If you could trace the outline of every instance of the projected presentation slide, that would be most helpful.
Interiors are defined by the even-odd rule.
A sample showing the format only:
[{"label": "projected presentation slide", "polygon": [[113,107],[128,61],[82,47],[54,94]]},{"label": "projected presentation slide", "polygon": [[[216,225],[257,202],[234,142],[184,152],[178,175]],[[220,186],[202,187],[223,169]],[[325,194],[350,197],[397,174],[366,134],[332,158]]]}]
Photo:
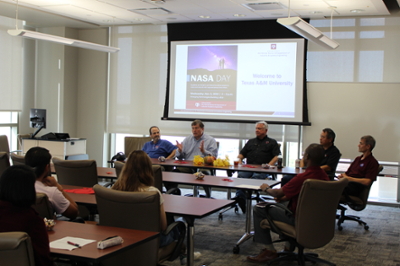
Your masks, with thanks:
[{"label": "projected presentation slide", "polygon": [[303,71],[303,49],[302,42],[290,40],[272,40],[262,40],[219,42],[171,42],[172,52],[171,56],[170,99],[170,116],[184,117],[194,115],[198,117],[213,117],[217,119],[262,119],[267,120],[271,119],[300,121],[302,106]]}]

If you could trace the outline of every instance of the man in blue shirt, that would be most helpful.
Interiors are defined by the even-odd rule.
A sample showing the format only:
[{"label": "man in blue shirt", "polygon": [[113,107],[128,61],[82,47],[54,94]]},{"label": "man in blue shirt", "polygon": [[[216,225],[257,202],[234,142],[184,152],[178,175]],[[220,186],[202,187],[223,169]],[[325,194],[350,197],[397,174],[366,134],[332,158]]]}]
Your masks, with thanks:
[{"label": "man in blue shirt", "polygon": [[192,129],[192,134],[184,139],[182,143],[177,142],[177,146],[178,150],[176,156],[178,159],[193,160],[195,155],[205,156],[210,155],[216,157],[218,156],[218,149],[217,144],[214,138],[204,133],[204,125],[201,120],[194,120],[191,125]]},{"label": "man in blue shirt", "polygon": [[152,126],[149,130],[150,136],[152,137],[152,141],[146,142],[142,149],[144,151],[148,154],[150,158],[158,158],[162,156],[168,159],[174,158],[176,151],[177,147],[170,142],[169,141],[160,139],[160,131],[158,127],[156,126]]},{"label": "man in blue shirt", "polygon": [[[177,142],[177,148],[176,156],[178,159],[193,160],[195,155],[199,155],[203,157],[209,155],[216,157],[218,156],[218,148],[216,140],[212,137],[204,133],[204,123],[200,120],[194,120],[191,125],[192,131],[192,135],[188,136],[184,139],[182,143]],[[174,171],[188,173],[194,173],[198,168],[177,167]],[[207,186],[203,186],[204,189],[208,198],[211,197],[211,187]],[[206,169],[200,169],[200,171],[206,174],[212,174]]]}]

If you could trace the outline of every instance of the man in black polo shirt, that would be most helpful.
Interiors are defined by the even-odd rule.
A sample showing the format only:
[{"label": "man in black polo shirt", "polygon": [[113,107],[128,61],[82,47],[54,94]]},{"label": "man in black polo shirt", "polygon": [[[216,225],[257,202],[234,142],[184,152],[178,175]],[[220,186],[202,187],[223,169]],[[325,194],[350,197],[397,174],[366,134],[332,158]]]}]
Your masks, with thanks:
[{"label": "man in black polo shirt", "polygon": [[[255,131],[256,135],[256,138],[250,139],[243,148],[238,156],[239,160],[239,164],[245,158],[247,158],[247,164],[266,164],[273,165],[277,162],[280,152],[280,148],[276,140],[272,139],[267,136],[268,125],[265,121],[261,121],[256,123]],[[242,171],[238,171],[238,178],[245,178],[266,179],[269,175],[265,173],[252,172]],[[238,189],[235,197],[244,214],[245,212],[246,204],[245,202],[246,196],[243,190]]]},{"label": "man in black polo shirt", "polygon": [[[338,148],[334,145],[335,137],[336,137],[335,133],[332,129],[328,128],[324,128],[320,135],[320,143],[324,149],[324,158],[321,162],[320,166],[327,174],[330,180],[334,180],[336,170],[341,154]],[[283,186],[292,179],[296,175],[284,175],[281,180],[281,186]]]}]

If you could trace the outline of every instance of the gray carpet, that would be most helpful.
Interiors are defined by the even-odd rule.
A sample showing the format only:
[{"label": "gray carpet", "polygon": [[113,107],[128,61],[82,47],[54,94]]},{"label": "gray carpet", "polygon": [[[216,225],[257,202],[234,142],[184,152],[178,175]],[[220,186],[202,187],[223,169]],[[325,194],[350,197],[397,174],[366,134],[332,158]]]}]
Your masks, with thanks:
[{"label": "gray carpet", "polygon": [[[349,211],[348,214],[358,215],[366,221],[370,227],[368,231],[364,230],[363,226],[358,225],[358,223],[351,221],[344,221],[342,231],[336,230],[334,239],[325,247],[313,250],[305,250],[318,253],[321,258],[334,262],[338,266],[343,266],[347,265],[356,266],[400,265],[400,209],[395,207],[387,207],[372,205],[368,205],[366,209],[361,212]],[[201,252],[201,257],[193,263],[196,266],[210,265],[211,266],[225,266],[258,265],[247,261],[245,256],[258,253],[264,246],[254,242],[251,239],[240,245],[240,254],[233,254],[232,250],[238,240],[244,232],[245,222],[245,216],[239,209],[239,213],[235,213],[233,209],[223,214],[223,221],[218,221],[218,213],[209,216],[195,221],[195,251]],[[226,193],[212,191],[215,198],[226,198]],[[173,262],[164,262],[163,265],[176,266],[180,265],[179,259]],[[279,243],[274,246],[279,250],[283,248],[283,244]],[[295,263],[289,263],[285,262],[278,265],[298,265]]]}]

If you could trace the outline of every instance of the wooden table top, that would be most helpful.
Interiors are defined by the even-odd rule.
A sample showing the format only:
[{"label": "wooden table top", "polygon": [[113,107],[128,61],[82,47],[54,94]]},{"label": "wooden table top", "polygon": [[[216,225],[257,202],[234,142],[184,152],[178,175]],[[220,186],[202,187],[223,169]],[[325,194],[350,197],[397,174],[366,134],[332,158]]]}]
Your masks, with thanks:
[{"label": "wooden table top", "polygon": [[[52,248],[50,249],[52,256],[74,259],[84,261],[98,262],[108,257],[127,249],[156,238],[159,234],[158,232],[154,232],[137,230],[89,224],[76,223],[64,221],[56,221],[53,231],[48,231],[49,241],[54,241],[69,236],[95,240],[95,242],[86,245],[81,248],[77,248],[72,251]],[[99,241],[115,235],[121,236],[125,241],[120,245],[118,245],[102,250],[97,248],[97,242]]]},{"label": "wooden table top", "polygon": [[253,179],[237,178],[230,178],[217,176],[205,175],[203,179],[199,180],[192,174],[183,173],[175,172],[162,172],[163,181],[172,182],[182,184],[202,186],[206,185],[215,187],[230,188],[237,188],[253,190],[258,190],[254,187],[260,187],[263,183],[267,183],[270,187],[280,182],[276,180]]},{"label": "wooden table top", "polygon": [[[165,212],[170,213],[176,215],[186,216],[190,216],[194,218],[201,218],[206,216],[227,206],[228,206],[234,202],[233,200],[227,200],[217,199],[219,200],[204,198],[197,198],[163,194],[164,202],[164,206]],[[94,194],[83,194],[71,193],[67,192],[76,203],[93,205],[97,205],[96,199]],[[64,189],[77,189],[83,187],[67,185],[63,185]]]},{"label": "wooden table top", "polygon": [[226,167],[222,167],[206,165],[202,165],[198,166],[193,164],[193,161],[187,160],[181,160],[169,159],[161,163],[158,159],[151,158],[152,164],[157,165],[165,166],[186,167],[204,168],[209,169],[224,170],[245,171],[256,172],[260,172],[272,174],[295,174],[302,173],[306,170],[300,168],[290,167],[284,167],[281,169],[276,168],[278,167],[264,168],[260,165],[250,164],[242,164],[237,166],[231,165]]}]

